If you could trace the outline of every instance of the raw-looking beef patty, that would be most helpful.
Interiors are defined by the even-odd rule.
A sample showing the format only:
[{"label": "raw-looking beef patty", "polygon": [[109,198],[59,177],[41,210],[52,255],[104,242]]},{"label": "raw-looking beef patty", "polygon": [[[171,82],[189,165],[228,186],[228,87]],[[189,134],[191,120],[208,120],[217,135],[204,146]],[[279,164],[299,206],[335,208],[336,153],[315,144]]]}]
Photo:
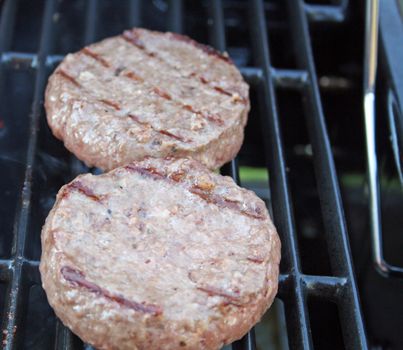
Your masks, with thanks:
[{"label": "raw-looking beef patty", "polygon": [[42,282],[50,304],[64,324],[85,341],[100,349],[216,349],[241,337],[258,321],[271,304],[277,291],[280,254],[280,242],[264,203],[252,192],[238,187],[231,178],[213,173],[193,159],[165,159],[148,159],[130,164],[99,176],[88,174],[79,176],[60,190],[55,204],[47,219],[42,232],[42,255],[40,267]]},{"label": "raw-looking beef patty", "polygon": [[233,63],[228,57],[187,37],[172,33],[162,33],[136,28],[115,37],[109,38],[84,48],[76,53],[67,55],[51,76],[46,90],[45,105],[48,122],[55,136],[63,141],[66,147],[88,165],[108,170],[148,156],[157,157],[189,157],[199,160],[213,170],[234,158],[241,146],[249,109],[249,88]]}]

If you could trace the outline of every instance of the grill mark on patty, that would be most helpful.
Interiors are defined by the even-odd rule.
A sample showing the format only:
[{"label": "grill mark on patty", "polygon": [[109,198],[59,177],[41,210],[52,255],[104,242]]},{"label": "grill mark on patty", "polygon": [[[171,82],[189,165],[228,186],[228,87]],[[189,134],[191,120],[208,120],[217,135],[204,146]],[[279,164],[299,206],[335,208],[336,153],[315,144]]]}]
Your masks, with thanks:
[{"label": "grill mark on patty", "polygon": [[217,91],[228,96],[232,96],[231,97],[233,96],[232,93],[229,92],[225,90],[218,86],[214,86],[213,89]]},{"label": "grill mark on patty", "polygon": [[[192,142],[192,139],[186,139],[181,136],[177,135],[174,134],[166,130],[160,130],[155,128],[150,124],[149,123],[140,121],[138,117],[132,114],[128,114],[128,117],[134,120],[139,124],[148,126],[155,132],[166,136],[175,139],[184,143],[188,143]],[[81,86],[76,80],[61,69],[56,72],[68,80],[78,87],[82,87]],[[121,110],[121,108],[119,104],[113,101],[112,101],[105,99],[99,99],[98,101],[111,107],[115,109],[116,110]],[[135,73],[129,72],[133,74],[134,77]],[[127,76],[128,73],[125,75]]]},{"label": "grill mark on patty", "polygon": [[183,142],[187,143],[188,141],[183,138],[183,137],[173,134],[165,130],[158,130],[159,133],[163,135],[165,135],[180,141]]},{"label": "grill mark on patty", "polygon": [[133,120],[137,122],[138,124],[150,127],[153,131],[171,138],[173,138],[184,143],[188,143],[192,142],[192,139],[186,139],[181,136],[174,134],[166,130],[161,129],[157,129],[153,127],[150,123],[141,121],[136,115],[132,114],[128,114],[129,117]]},{"label": "grill mark on patty", "polygon": [[247,257],[246,260],[247,260],[254,263],[259,264],[263,263],[265,260],[263,258],[257,257]]},{"label": "grill mark on patty", "polygon": [[56,73],[57,74],[59,75],[70,82],[77,87],[79,87],[80,89],[81,86],[75,78],[74,78],[62,69],[61,68],[57,70]]},{"label": "grill mark on patty", "polygon": [[94,283],[87,280],[82,272],[78,270],[72,268],[68,266],[63,266],[60,271],[64,279],[70,283],[71,285],[84,288],[90,292],[115,302],[123,306],[134,310],[140,312],[147,314],[151,314],[155,316],[160,316],[163,312],[162,308],[158,305],[152,304],[148,304],[144,302],[140,303],[126,299],[126,298],[119,294],[115,294],[101,287]]},{"label": "grill mark on patty", "polygon": [[180,182],[183,178],[185,176],[185,172],[183,171],[177,171],[172,173],[168,175],[169,179],[171,179],[176,182]]},{"label": "grill mark on patty", "polygon": [[[213,115],[209,113],[205,113],[201,111],[196,110],[190,105],[185,104],[178,100],[174,100],[170,94],[160,88],[156,87],[151,87],[152,91],[158,96],[174,103],[181,108],[189,111],[203,118],[220,126],[224,124],[223,120],[217,115]],[[130,71],[125,74],[125,76],[137,82],[145,82],[145,80],[132,71]]]},{"label": "grill mark on patty", "polygon": [[[173,138],[184,143],[189,143],[193,141],[190,139],[184,139],[182,136],[176,135],[166,130],[160,130],[155,128],[150,124],[146,122],[142,122],[138,117],[132,114],[128,114],[128,117],[134,120],[139,124],[148,126],[154,131],[157,133],[164,135],[168,137]],[[56,72],[71,82],[78,87],[82,86],[72,77],[62,70],[61,69]],[[99,99],[98,101],[107,105],[115,109],[116,110],[121,110],[121,108],[118,103],[105,99]]]},{"label": "grill mark on patty", "polygon": [[194,109],[191,105],[183,104],[182,107],[187,110],[200,116],[208,120],[221,126],[225,123],[223,121],[218,115],[214,115],[209,113],[204,113],[200,111]]},{"label": "grill mark on patty", "polygon": [[148,122],[144,122],[139,119],[136,115],[132,114],[128,114],[128,116],[139,124],[142,125],[148,126],[152,128],[152,127]]},{"label": "grill mark on patty", "polygon": [[166,175],[158,171],[156,168],[152,167],[142,168],[144,167],[137,166],[133,164],[130,164],[125,166],[125,170],[126,168],[127,170],[139,173],[141,175],[153,178],[154,179],[165,179],[166,177]]},{"label": "grill mark on patty", "polygon": [[[138,124],[150,127],[154,132],[173,138],[184,143],[188,143],[192,141],[191,139],[185,139],[181,136],[176,135],[166,130],[157,129],[147,122],[142,122],[136,115],[128,113],[128,117],[137,122]],[[97,101],[99,101],[115,109],[116,110],[121,110],[121,108],[118,103],[109,100],[103,99],[101,99]]]},{"label": "grill mark on patty", "polygon": [[[208,55],[218,58],[229,64],[233,65],[233,61],[227,56],[221,53],[215,49],[210,46],[199,43],[188,37],[180,34],[174,33],[169,33],[167,37],[174,40],[184,42],[191,45],[196,48],[201,50]],[[157,55],[153,52],[147,50],[143,42],[140,37],[139,31],[136,29],[131,30],[126,30],[122,35],[123,38],[145,52],[145,53],[151,57],[155,57]]]},{"label": "grill mark on patty", "polygon": [[104,197],[103,195],[98,195],[94,193],[92,189],[85,185],[80,181],[74,181],[66,186],[64,191],[62,195],[62,198],[66,198],[69,194],[70,193],[75,190],[76,191],[93,200],[98,202],[102,200]]},{"label": "grill mark on patty", "polygon": [[[219,116],[215,115],[207,114],[200,111],[196,110],[191,106],[183,103],[177,100],[173,100],[172,96],[168,93],[161,89],[157,87],[153,87],[152,90],[156,95],[167,100],[172,101],[183,109],[184,109],[196,114],[201,117],[217,124],[221,126],[223,125],[223,121]],[[137,82],[145,82],[143,78],[139,76],[135,73],[131,71],[130,71],[123,75]]]},{"label": "grill mark on patty", "polygon": [[227,96],[231,97],[233,102],[237,102],[240,101],[244,104],[248,103],[247,102],[247,99],[238,95],[237,93],[234,93],[216,85],[202,76],[197,74],[198,73],[194,72],[187,77],[193,77],[198,79],[201,83],[210,87],[216,91]]},{"label": "grill mark on patty", "polygon": [[[147,55],[150,57],[156,57],[155,53],[148,51],[140,38],[138,32],[134,30],[128,31],[130,30],[125,30],[121,36],[122,38],[131,44],[135,46],[141,50]],[[158,57],[157,58],[161,60],[161,59],[162,58]]]},{"label": "grill mark on patty", "polygon": [[[155,58],[176,70],[178,70],[177,67],[171,64],[167,61],[158,55],[154,53],[147,50],[145,46],[141,40],[137,31],[134,30],[130,31],[125,31],[121,36],[124,40],[131,44],[135,46],[142,51],[149,57]],[[228,57],[224,56],[214,49],[206,45],[200,44],[189,38],[183,37],[188,39],[187,40],[175,38],[178,40],[185,41],[201,49],[205,52],[209,54],[219,58],[233,65],[232,60]],[[198,73],[194,72],[187,76],[182,76],[185,78],[196,78],[202,83],[210,87],[216,91],[227,96],[236,97],[233,93],[220,87],[215,85],[211,82],[202,76],[197,74]],[[233,99],[234,102],[240,101],[244,104],[246,104],[246,99],[242,97]],[[171,34],[180,36],[177,34],[171,33]],[[205,49],[209,47],[209,50]]]},{"label": "grill mark on patty", "polygon": [[241,96],[237,93],[232,94],[232,93],[224,89],[219,86],[213,86],[214,90],[215,90],[219,92],[228,96],[231,96],[233,102],[239,101],[246,105],[247,101],[244,97]]},{"label": "grill mark on patty", "polygon": [[[198,186],[193,184],[189,187],[185,186],[186,190],[195,195],[196,195],[208,203],[213,204],[221,208],[225,208],[237,211],[241,214],[255,219],[264,220],[265,216],[261,209],[258,207],[253,209],[249,207],[244,208],[244,203],[227,199],[217,194],[213,193],[209,190],[202,189]],[[156,169],[152,167],[148,167],[146,168],[135,165],[128,165],[124,167],[130,171],[136,172],[143,176],[149,177],[154,179],[163,180],[173,181],[175,183],[184,183],[180,180],[184,177],[182,176],[179,178],[174,178],[169,174],[161,173]]]},{"label": "grill mark on patty", "polygon": [[[153,89],[153,93],[154,92],[159,96],[163,98],[168,100],[172,100],[172,96],[168,93],[162,90],[157,87],[154,87]],[[182,107],[183,109],[183,105],[182,103]]]},{"label": "grill mark on patty", "polygon": [[110,63],[104,59],[101,55],[94,52],[87,47],[85,47],[80,51],[84,54],[92,58],[97,61],[105,67],[107,68],[111,67]]},{"label": "grill mark on patty", "polygon": [[[161,89],[157,87],[151,87],[152,91],[158,96],[167,100],[171,101],[183,109],[185,109],[221,126],[224,124],[223,120],[217,115],[213,115],[209,113],[204,113],[200,111],[196,110],[191,106],[185,104],[178,100],[174,100],[170,94]],[[112,65],[99,55],[94,53],[86,48],[82,49],[83,53],[90,52],[89,56],[93,57],[103,65],[103,66],[108,68]],[[133,71],[129,71],[123,75],[126,77],[137,82],[145,83],[145,80],[134,72]],[[180,141],[185,142],[180,136],[174,135],[164,130],[164,135],[170,136],[175,138]]]},{"label": "grill mark on patty", "polygon": [[139,76],[132,71],[128,71],[130,72],[125,73],[125,76],[135,81],[142,82],[144,82],[144,79]]},{"label": "grill mark on patty", "polygon": [[115,109],[116,110],[121,110],[121,108],[117,102],[116,104],[116,102],[105,99],[100,99],[99,101]]},{"label": "grill mark on patty", "polygon": [[204,200],[208,203],[214,204],[221,208],[226,208],[235,210],[246,216],[257,219],[262,220],[265,218],[259,207],[254,209],[247,207],[243,209],[243,203],[236,201],[230,200],[219,195],[203,190],[196,186],[192,186],[188,191],[198,196]]},{"label": "grill mark on patty", "polygon": [[231,291],[227,291],[222,289],[211,286],[205,285],[197,285],[196,289],[208,294],[210,296],[218,296],[223,297],[226,301],[227,304],[233,304],[231,305],[241,306],[242,302],[239,293],[235,293]]},{"label": "grill mark on patty", "polygon": [[200,49],[205,53],[210,56],[212,56],[220,59],[229,64],[233,65],[233,62],[229,56],[223,54],[217,50],[212,47],[211,46],[199,43],[188,37],[187,36],[176,33],[169,33],[168,37],[175,39],[175,40],[187,43],[195,47]]}]

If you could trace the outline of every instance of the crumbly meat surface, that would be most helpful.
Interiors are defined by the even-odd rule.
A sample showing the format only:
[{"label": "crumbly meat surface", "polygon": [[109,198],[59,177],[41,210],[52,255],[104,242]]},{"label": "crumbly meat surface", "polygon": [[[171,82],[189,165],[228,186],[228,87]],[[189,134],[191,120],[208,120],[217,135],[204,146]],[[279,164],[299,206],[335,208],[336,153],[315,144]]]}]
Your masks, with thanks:
[{"label": "crumbly meat surface", "polygon": [[214,170],[234,158],[241,147],[249,110],[249,88],[238,70],[229,58],[207,46],[198,43],[185,36],[172,33],[163,33],[136,28],[119,35],[88,46],[73,54],[68,54],[49,79],[45,99],[45,105],[48,123],[54,135],[63,141],[66,147],[88,165],[108,170],[148,156],[157,157],[176,156],[196,159]]},{"label": "crumbly meat surface", "polygon": [[280,254],[280,242],[264,203],[252,192],[237,186],[232,179],[211,172],[198,162],[188,159],[149,159],[139,162],[135,162],[102,175],[81,175],[59,191],[56,202],[47,219],[42,232],[42,254],[40,266],[42,282],[50,304],[64,324],[85,341],[100,349],[217,349],[241,337],[256,323],[271,304],[277,291]]}]

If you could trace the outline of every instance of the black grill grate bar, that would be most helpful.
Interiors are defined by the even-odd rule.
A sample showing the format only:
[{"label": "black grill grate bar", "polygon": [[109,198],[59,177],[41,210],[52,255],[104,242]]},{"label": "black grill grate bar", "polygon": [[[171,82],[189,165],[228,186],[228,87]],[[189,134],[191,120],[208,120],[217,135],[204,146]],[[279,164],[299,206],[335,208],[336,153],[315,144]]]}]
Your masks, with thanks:
[{"label": "black grill grate bar", "polygon": [[[277,87],[285,89],[292,89],[301,90],[308,82],[308,74],[305,70],[271,68],[272,72],[271,73],[273,79],[276,86]],[[0,62],[3,67],[36,68],[38,57],[36,53],[28,53],[8,51],[2,53],[0,56]],[[254,85],[258,85],[263,79],[262,69],[255,67],[240,67],[240,71],[247,82]],[[64,56],[62,55],[47,55],[45,65],[50,68],[53,68],[63,60]]]},{"label": "black grill grate bar", "polygon": [[[211,20],[209,24],[209,40],[213,47],[214,47],[223,53],[226,49],[226,42],[224,18],[223,4],[221,0],[211,0],[209,8],[209,13]],[[232,350],[253,350],[256,348],[254,331],[252,330],[247,333],[242,339],[232,344]],[[236,159],[232,159],[230,163],[223,167],[222,172],[225,174],[229,174],[238,185],[240,183],[238,163]]]},{"label": "black grill grate bar", "polygon": [[[98,0],[89,0],[87,3],[85,21],[84,45],[88,45],[94,42],[96,38],[97,28],[98,22],[99,4]],[[81,342],[68,328],[64,326],[58,318],[56,325],[56,332],[55,349],[60,350],[72,350],[77,348],[77,344]],[[88,171],[89,169],[83,165],[84,164],[73,155],[71,155],[70,162],[70,166],[73,177],[86,170]]]},{"label": "black grill grate bar", "polygon": [[96,35],[98,7],[98,1],[96,0],[89,0],[88,3],[86,13],[86,22],[84,40],[84,45],[88,45],[94,41]]},{"label": "black grill grate bar", "polygon": [[12,52],[8,51],[10,52],[3,52],[0,57],[0,62],[2,67],[12,67],[25,68],[25,69],[29,68],[33,68],[36,63],[38,59],[38,58],[37,54],[26,53]]},{"label": "black grill grate bar", "polygon": [[308,4],[304,4],[304,9],[307,15],[310,22],[317,22],[336,23],[340,23],[345,21],[347,13],[348,0],[340,0],[338,5],[328,5]]},{"label": "black grill grate bar", "polygon": [[173,32],[180,33],[184,32],[183,31],[183,5],[182,0],[170,0],[169,2],[168,13],[168,29]]},{"label": "black grill grate bar", "polygon": [[[339,277],[319,275],[307,275],[300,273],[300,279],[303,285],[307,295],[318,296],[323,297],[329,299],[336,299],[343,295],[343,290],[347,284],[347,279],[343,277]],[[280,274],[279,279],[279,293],[280,297],[287,295],[289,292],[289,288],[291,288],[293,283],[293,274]]]},{"label": "black grill grate bar", "polygon": [[29,268],[34,268],[32,269],[39,268],[39,266],[40,262],[37,260],[24,259],[24,266],[27,266]]},{"label": "black grill grate bar", "polygon": [[4,3],[0,20],[0,52],[4,52],[9,48],[11,41],[12,37],[16,11],[18,2],[17,0],[8,0]]},{"label": "black grill grate bar", "polygon": [[260,68],[252,67],[240,67],[240,70],[244,78],[249,84],[257,86],[259,85],[261,81],[263,76],[262,71]]},{"label": "black grill grate bar", "polygon": [[351,257],[338,181],[326,128],[315,71],[307,21],[303,3],[299,0],[289,0],[290,23],[292,27],[293,42],[297,56],[297,63],[301,69],[306,69],[309,74],[309,83],[304,90],[304,98],[309,135],[313,147],[315,170],[321,207],[329,253],[329,257],[333,272],[338,276],[347,277],[347,282],[343,291],[343,303],[339,303],[341,323],[344,338],[345,346],[349,348],[367,349],[367,344],[354,276]]},{"label": "black grill grate bar", "polygon": [[129,23],[131,27],[140,26],[141,26],[141,1],[139,0],[130,0],[129,7]]},{"label": "black grill grate bar", "polygon": [[[216,1],[212,0],[209,4],[209,12],[212,22],[208,23],[209,27],[209,40],[213,47],[222,52],[225,52],[226,48],[226,44],[225,29],[224,20],[223,5],[221,0]],[[227,164],[221,169],[222,173],[226,174],[232,177],[237,184],[240,184],[239,171],[238,167],[238,163],[236,159],[234,159],[228,164]]]},{"label": "black grill grate bar", "polygon": [[232,344],[232,350],[237,350],[252,349],[256,349],[256,341],[255,332],[253,328],[252,328],[242,339]]},{"label": "black grill grate bar", "polygon": [[273,212],[273,219],[282,239],[283,264],[289,275],[288,282],[289,288],[287,293],[280,296],[284,299],[290,348],[312,348],[312,344],[310,328],[306,306],[304,289],[301,281],[300,264],[292,209],[290,204],[292,203],[288,186],[285,161],[280,130],[279,118],[276,101],[275,89],[270,60],[263,3],[261,0],[254,0],[250,8],[251,12],[250,21],[251,29],[254,39],[252,49],[258,65],[263,69],[263,81],[260,99],[265,110],[262,114],[262,127],[264,134],[265,149],[268,165]]},{"label": "black grill grate bar", "polygon": [[209,39],[213,47],[222,52],[226,51],[226,42],[224,20],[224,16],[222,4],[221,0],[216,1],[211,1],[209,8],[209,20],[208,24],[209,32]]},{"label": "black grill grate bar", "polygon": [[287,89],[295,89],[299,90],[303,88],[308,82],[308,75],[307,71],[301,70],[287,69],[283,69],[271,68],[271,73],[272,79],[276,87]]},{"label": "black grill grate bar", "polygon": [[[305,70],[271,68],[272,72],[271,74],[275,84],[277,87],[285,89],[292,89],[301,90],[308,82],[308,74]],[[0,62],[3,67],[30,68],[36,68],[38,57],[36,53],[28,53],[8,51],[2,53],[0,56]],[[262,69],[257,67],[240,67],[240,71],[247,82],[257,86],[262,81],[263,77]],[[62,55],[47,55],[45,65],[50,68],[53,68],[63,60],[64,56]]]},{"label": "black grill grate bar", "polygon": [[22,272],[24,261],[24,254],[31,202],[32,178],[37,142],[37,135],[43,90],[46,79],[46,67],[45,63],[47,54],[50,50],[52,29],[52,16],[55,11],[55,6],[56,0],[48,0],[45,6],[42,24],[40,46],[38,54],[38,64],[35,81],[32,109],[30,117],[30,131],[28,145],[25,175],[23,187],[21,195],[21,201],[14,232],[12,256],[12,277],[7,296],[5,312],[8,317],[4,318],[5,325],[4,329],[6,332],[3,345],[5,350],[17,349],[16,329],[24,313],[20,310],[23,299],[23,293],[22,289],[24,289]]},{"label": "black grill grate bar", "polygon": [[[308,74],[305,70],[271,68],[272,72],[271,73],[275,86],[284,89],[292,89],[301,90],[308,82]],[[27,53],[8,51],[2,53],[0,56],[0,63],[5,67],[33,68],[36,68],[38,57],[36,53]],[[263,79],[262,69],[255,67],[240,67],[240,71],[247,82],[257,86]],[[45,65],[50,68],[53,68],[63,60],[64,56],[62,55],[47,55]]]},{"label": "black grill grate bar", "polygon": [[9,281],[12,267],[12,263],[11,260],[0,259],[0,282],[7,282]]},{"label": "black grill grate bar", "polygon": [[329,300],[335,301],[343,295],[344,289],[347,284],[347,279],[345,278],[338,277],[322,276],[302,275],[301,278],[305,289],[308,296],[316,296],[321,298],[325,298]]},{"label": "black grill grate bar", "polygon": [[64,56],[60,55],[49,55],[51,56],[47,56],[46,62],[46,66],[52,68],[53,68],[63,60]]},{"label": "black grill grate bar", "polygon": [[56,322],[55,346],[55,349],[73,349],[72,343],[73,337],[69,334],[64,326],[60,320],[58,319]]},{"label": "black grill grate bar", "polygon": [[[28,68],[36,69],[38,64],[38,55],[35,53],[27,53],[19,52],[7,51],[0,54],[0,62],[2,67]],[[47,68],[48,67],[52,68],[63,60],[64,56],[60,55],[47,55],[45,64]]]},{"label": "black grill grate bar", "polygon": [[[89,0],[87,3],[85,25],[85,29],[83,41],[84,46],[89,44],[93,42],[95,38],[97,25],[98,11],[99,6],[97,0]],[[89,168],[87,167],[79,160],[73,155],[71,155],[70,160],[70,168],[72,177],[76,176],[84,171],[89,171]]]},{"label": "black grill grate bar", "polygon": [[[21,259],[24,265],[35,267],[38,267],[40,262],[39,260],[32,260],[22,257],[19,259]],[[3,268],[9,268],[14,261],[16,259],[12,258],[10,259],[0,259],[0,267]]]},{"label": "black grill grate bar", "polygon": [[81,342],[77,338],[68,328],[64,326],[60,319],[57,319],[56,322],[55,346],[55,350],[72,350],[76,349],[76,348],[75,344]]}]

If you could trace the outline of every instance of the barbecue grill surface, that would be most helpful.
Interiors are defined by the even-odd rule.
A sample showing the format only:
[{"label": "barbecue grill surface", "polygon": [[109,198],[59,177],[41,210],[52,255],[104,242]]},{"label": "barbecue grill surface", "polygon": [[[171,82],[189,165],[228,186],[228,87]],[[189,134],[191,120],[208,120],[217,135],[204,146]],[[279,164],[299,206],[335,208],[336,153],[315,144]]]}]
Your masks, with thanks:
[{"label": "barbecue grill surface", "polygon": [[[356,11],[348,1],[339,1],[340,5],[325,5],[297,0],[279,1],[204,1],[194,2],[156,0],[152,1],[62,0],[25,1],[6,0],[2,2],[0,22],[0,168],[2,172],[0,176],[0,313],[2,321],[2,342],[5,349],[89,349],[57,320],[48,304],[40,283],[38,267],[40,255],[40,230],[59,188],[80,173],[99,170],[87,168],[70,154],[52,135],[46,123],[43,106],[43,95],[48,77],[66,53],[77,51],[86,44],[117,34],[130,27],[141,26],[150,29],[183,33],[197,40],[229,53],[251,86],[251,111],[244,144],[238,157],[221,170],[244,186],[253,188],[266,199],[282,241],[281,275],[277,305],[268,312],[266,319],[275,324],[272,340],[279,348],[286,343],[290,348],[367,349],[367,343],[352,262],[341,194],[334,158],[340,172],[345,168],[362,170],[364,162],[357,145],[362,141],[360,112],[352,118],[335,115],[343,106],[332,106],[332,99],[320,98],[328,93],[346,97],[352,111],[360,111],[360,73],[356,66],[349,65],[350,55],[360,58],[360,46],[348,38],[346,22],[354,18]],[[268,331],[266,320],[233,345],[233,349],[253,349],[267,347]],[[346,50],[335,50],[325,34],[326,30],[335,33],[335,37],[343,37]],[[345,78],[317,76],[316,69],[323,74],[337,65],[342,67]],[[264,174],[263,180],[251,181],[251,172],[239,167],[260,167],[259,174]]]}]

